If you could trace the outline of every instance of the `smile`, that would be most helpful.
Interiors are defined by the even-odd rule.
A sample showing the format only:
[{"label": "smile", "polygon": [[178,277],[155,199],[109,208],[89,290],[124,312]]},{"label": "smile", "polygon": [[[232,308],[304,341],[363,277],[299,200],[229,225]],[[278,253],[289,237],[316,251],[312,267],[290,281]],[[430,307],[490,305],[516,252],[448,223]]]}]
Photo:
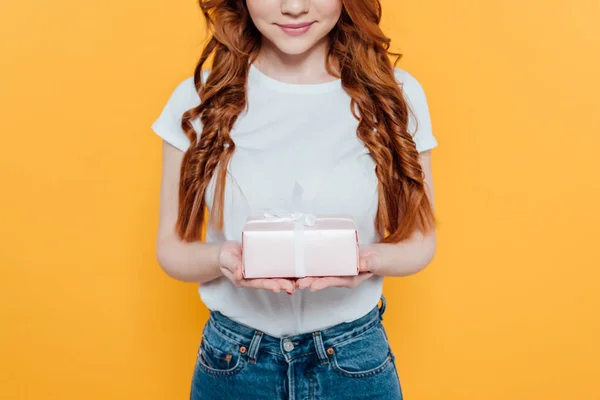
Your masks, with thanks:
[{"label": "smile", "polygon": [[301,35],[307,32],[313,24],[315,22],[309,22],[311,23],[291,24],[277,24],[281,29],[283,32],[287,34],[292,36],[296,36]]}]

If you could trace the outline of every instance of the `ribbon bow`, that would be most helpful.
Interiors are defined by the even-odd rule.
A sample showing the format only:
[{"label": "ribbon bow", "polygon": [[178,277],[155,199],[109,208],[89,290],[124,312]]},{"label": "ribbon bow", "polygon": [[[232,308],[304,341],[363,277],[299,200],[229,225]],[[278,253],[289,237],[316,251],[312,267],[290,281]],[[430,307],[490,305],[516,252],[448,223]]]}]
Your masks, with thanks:
[{"label": "ribbon bow", "polygon": [[265,219],[275,222],[282,221],[294,221],[301,224],[305,226],[314,226],[316,222],[316,216],[312,214],[308,213],[298,212],[293,212],[282,210],[267,210],[264,214]]},{"label": "ribbon bow", "polygon": [[303,194],[303,190],[299,183],[296,181],[293,189],[291,209],[278,208],[276,209],[269,209],[265,210],[264,215],[265,219],[272,221],[294,221],[305,226],[314,226],[316,221],[316,216],[312,214],[300,211],[303,207],[302,202]]}]

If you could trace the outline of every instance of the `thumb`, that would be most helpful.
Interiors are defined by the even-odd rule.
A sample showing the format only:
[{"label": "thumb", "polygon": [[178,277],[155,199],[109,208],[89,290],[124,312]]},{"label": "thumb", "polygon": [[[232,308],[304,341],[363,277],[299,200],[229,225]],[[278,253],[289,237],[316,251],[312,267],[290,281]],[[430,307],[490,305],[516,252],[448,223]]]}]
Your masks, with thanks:
[{"label": "thumb", "polygon": [[370,262],[369,257],[361,257],[359,263],[359,272],[370,272],[371,265]]},{"label": "thumb", "polygon": [[235,269],[234,276],[237,280],[244,280],[243,273],[241,266],[239,266]]}]

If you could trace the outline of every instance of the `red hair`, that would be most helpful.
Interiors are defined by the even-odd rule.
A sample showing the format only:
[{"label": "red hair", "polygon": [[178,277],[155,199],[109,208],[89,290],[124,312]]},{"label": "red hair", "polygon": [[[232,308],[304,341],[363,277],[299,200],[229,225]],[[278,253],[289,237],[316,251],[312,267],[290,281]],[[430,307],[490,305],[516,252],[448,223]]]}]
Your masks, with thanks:
[{"label": "red hair", "polygon": [[[379,0],[344,0],[341,17],[329,36],[329,49],[326,66],[329,73],[340,78],[344,89],[351,97],[351,109],[358,121],[357,134],[369,151],[376,165],[375,173],[378,179],[378,207],[375,223],[376,229],[384,243],[394,243],[409,238],[416,230],[426,233],[435,227],[434,213],[426,192],[423,172],[419,160],[419,154],[408,130],[409,108],[396,79],[389,55],[395,55],[397,63],[402,55],[389,52],[390,39],[385,36],[379,26],[381,18],[381,6]],[[194,81],[201,101],[200,105],[184,113],[181,126],[190,140],[190,146],[184,155],[180,171],[179,208],[176,231],[183,241],[198,241],[207,218],[205,195],[212,177],[216,174],[215,195],[210,217],[219,231],[223,229],[223,206],[227,167],[235,150],[235,144],[230,135],[231,130],[239,115],[247,105],[246,89],[249,66],[256,58],[260,49],[261,35],[252,22],[244,0],[199,0],[200,6],[212,35],[204,48],[195,70]],[[202,80],[202,67],[211,55],[215,57],[205,84]],[[199,140],[191,122],[197,116],[202,120],[202,132]]]}]

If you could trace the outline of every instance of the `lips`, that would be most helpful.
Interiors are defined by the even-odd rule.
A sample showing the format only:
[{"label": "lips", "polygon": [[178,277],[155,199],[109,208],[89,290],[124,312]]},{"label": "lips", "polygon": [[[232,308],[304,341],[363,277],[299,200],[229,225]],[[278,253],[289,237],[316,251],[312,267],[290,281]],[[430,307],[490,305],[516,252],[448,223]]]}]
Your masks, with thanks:
[{"label": "lips", "polygon": [[310,22],[306,23],[284,24],[277,24],[283,32],[290,36],[299,36],[309,31],[314,22]]},{"label": "lips", "polygon": [[288,24],[278,24],[280,27],[290,29],[299,29],[307,27],[313,24],[313,22],[308,22],[306,23]]}]

